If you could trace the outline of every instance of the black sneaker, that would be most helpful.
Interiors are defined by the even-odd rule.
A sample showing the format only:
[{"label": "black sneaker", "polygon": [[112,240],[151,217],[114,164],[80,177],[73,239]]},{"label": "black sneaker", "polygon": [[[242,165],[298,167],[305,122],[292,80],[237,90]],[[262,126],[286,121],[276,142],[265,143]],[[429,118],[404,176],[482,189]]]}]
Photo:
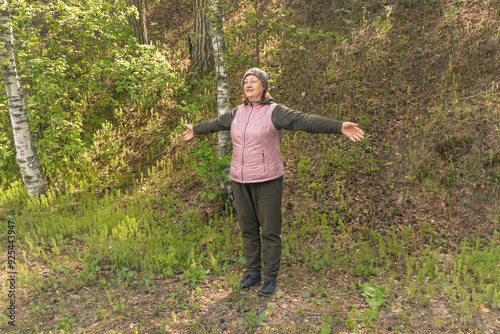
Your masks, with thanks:
[{"label": "black sneaker", "polygon": [[250,274],[249,274],[243,278],[240,282],[239,287],[242,289],[246,289],[250,287],[258,284],[261,282],[261,278],[260,276],[256,279],[252,278]]},{"label": "black sneaker", "polygon": [[258,291],[257,296],[262,297],[270,297],[274,295],[277,285],[276,281],[274,284],[272,282],[268,280],[264,280],[264,283],[260,290]]}]

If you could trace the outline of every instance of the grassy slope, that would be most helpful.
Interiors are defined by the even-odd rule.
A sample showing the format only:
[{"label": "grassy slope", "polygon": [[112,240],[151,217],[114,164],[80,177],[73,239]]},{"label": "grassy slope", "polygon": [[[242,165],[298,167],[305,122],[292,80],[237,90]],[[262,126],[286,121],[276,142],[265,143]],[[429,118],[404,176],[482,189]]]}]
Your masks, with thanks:
[{"label": "grassy slope", "polygon": [[[66,329],[67,333],[85,329],[87,333],[180,332],[320,332],[395,332],[496,332],[500,303],[498,218],[499,158],[499,120],[498,1],[461,3],[402,1],[389,12],[384,7],[358,24],[345,21],[359,16],[335,13],[328,2],[313,5],[290,4],[294,16],[281,18],[284,23],[336,32],[345,38],[342,43],[321,35],[318,42],[303,36],[271,35],[261,57],[276,74],[273,94],[278,102],[306,111],[339,119],[357,120],[369,135],[368,141],[355,145],[333,136],[284,133],[282,149],[286,163],[283,271],[278,296],[267,302],[257,301],[254,293],[239,294],[229,288],[242,272],[241,251],[236,223],[213,201],[200,199],[210,180],[196,174],[193,156],[171,136],[163,145],[158,124],[167,135],[176,125],[160,111],[141,118],[129,113],[128,132],[112,133],[129,143],[128,164],[136,174],[129,176],[137,185],[108,196],[102,189],[116,184],[112,176],[90,185],[79,180],[45,202],[23,204],[13,219],[22,238],[19,247],[19,301],[17,333]],[[162,20],[159,14],[150,34],[178,49],[190,23],[185,11],[174,20]],[[213,99],[202,97],[214,93],[202,85],[181,97],[198,110],[183,117],[199,120],[215,115]],[[237,86],[245,61],[237,57],[232,72],[233,88]],[[173,4],[158,4],[153,13],[171,13]],[[240,9],[226,24],[234,28],[245,12]],[[372,312],[366,301],[378,301],[386,305]],[[232,34],[236,54],[249,48],[234,42],[238,35]],[[9,199],[20,197],[21,187],[14,187]],[[181,53],[177,59],[179,68],[187,55]],[[379,291],[379,297],[370,294],[370,286]],[[297,42],[292,50],[283,40]],[[119,154],[111,170],[120,165]],[[232,90],[235,102],[240,92]]]}]

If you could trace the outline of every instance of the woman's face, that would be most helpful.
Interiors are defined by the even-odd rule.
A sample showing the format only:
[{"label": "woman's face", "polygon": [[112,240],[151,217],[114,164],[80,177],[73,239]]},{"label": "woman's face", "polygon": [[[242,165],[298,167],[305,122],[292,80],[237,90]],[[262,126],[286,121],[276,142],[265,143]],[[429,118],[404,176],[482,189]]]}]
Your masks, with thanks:
[{"label": "woman's face", "polygon": [[244,89],[245,95],[249,101],[257,101],[261,99],[264,91],[264,88],[262,84],[255,75],[249,75],[245,77],[244,84]]}]

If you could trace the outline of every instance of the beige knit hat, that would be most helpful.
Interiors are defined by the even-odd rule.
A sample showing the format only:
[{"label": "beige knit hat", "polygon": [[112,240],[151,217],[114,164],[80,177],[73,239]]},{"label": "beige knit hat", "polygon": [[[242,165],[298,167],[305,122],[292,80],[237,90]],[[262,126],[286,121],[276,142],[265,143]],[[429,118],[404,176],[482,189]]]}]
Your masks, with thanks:
[{"label": "beige knit hat", "polygon": [[266,92],[268,91],[269,79],[269,74],[262,70],[258,68],[250,68],[245,74],[242,80],[242,85],[244,85],[244,82],[245,78],[249,75],[253,75],[257,77],[262,84]]}]

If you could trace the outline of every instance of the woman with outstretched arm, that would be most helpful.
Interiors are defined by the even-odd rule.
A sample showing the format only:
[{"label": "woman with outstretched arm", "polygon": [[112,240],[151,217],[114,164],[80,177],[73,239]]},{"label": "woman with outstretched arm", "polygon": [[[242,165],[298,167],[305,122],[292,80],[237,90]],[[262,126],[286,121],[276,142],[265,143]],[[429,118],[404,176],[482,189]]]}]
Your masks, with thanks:
[{"label": "woman with outstretched arm", "polygon": [[281,238],[282,214],[281,208],[284,168],[279,146],[282,130],[301,131],[312,133],[330,133],[343,134],[355,143],[364,139],[364,133],[355,123],[338,121],[320,116],[311,115],[292,110],[285,106],[275,103],[268,92],[268,74],[259,68],[252,68],[246,72],[243,78],[244,103],[235,108],[231,112],[195,125],[185,124],[187,129],[183,134],[183,140],[190,141],[197,135],[206,134],[222,131],[230,131],[233,144],[233,152],[230,170],[230,174],[238,219],[242,237],[246,261],[247,275],[239,282],[240,288],[246,289],[259,284],[263,277],[264,283],[258,292],[258,296],[263,297],[273,296],[277,285],[277,280],[280,267],[282,244]]}]

